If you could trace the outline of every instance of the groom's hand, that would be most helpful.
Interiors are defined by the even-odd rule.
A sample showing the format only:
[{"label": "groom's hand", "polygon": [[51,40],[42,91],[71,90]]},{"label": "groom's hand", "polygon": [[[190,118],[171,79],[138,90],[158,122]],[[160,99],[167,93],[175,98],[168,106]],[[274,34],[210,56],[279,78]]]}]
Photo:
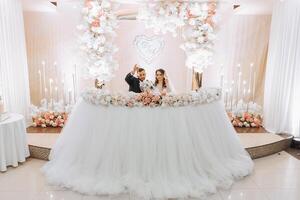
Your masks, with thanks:
[{"label": "groom's hand", "polygon": [[137,64],[135,64],[133,69],[132,74],[133,75],[137,72],[139,68]]},{"label": "groom's hand", "polygon": [[136,64],[134,67],[134,71],[137,72],[139,68],[140,67]]}]

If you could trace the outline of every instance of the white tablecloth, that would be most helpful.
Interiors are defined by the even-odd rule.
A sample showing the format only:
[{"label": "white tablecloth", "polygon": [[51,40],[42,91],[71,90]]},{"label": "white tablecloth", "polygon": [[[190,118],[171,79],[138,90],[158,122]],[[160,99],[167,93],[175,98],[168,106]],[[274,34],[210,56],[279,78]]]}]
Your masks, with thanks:
[{"label": "white tablecloth", "polygon": [[18,114],[9,114],[9,118],[4,121],[0,122],[0,171],[5,171],[7,170],[7,166],[10,166],[17,167],[19,162],[25,162],[27,156],[28,158],[29,154],[29,149],[27,143],[27,139],[25,123],[24,118],[22,115]]},{"label": "white tablecloth", "polygon": [[107,107],[93,105],[81,100],[74,108],[67,124],[51,152],[51,161],[47,163],[43,169],[49,182],[58,185],[67,187],[85,194],[111,194],[128,193],[147,198],[177,198],[194,197],[205,198],[206,194],[216,192],[218,188],[228,188],[236,179],[241,178],[251,173],[254,164],[247,153],[243,148],[236,133],[227,116],[222,102],[218,101],[207,104],[192,106],[157,108],[134,107],[134,108],[111,106]]}]

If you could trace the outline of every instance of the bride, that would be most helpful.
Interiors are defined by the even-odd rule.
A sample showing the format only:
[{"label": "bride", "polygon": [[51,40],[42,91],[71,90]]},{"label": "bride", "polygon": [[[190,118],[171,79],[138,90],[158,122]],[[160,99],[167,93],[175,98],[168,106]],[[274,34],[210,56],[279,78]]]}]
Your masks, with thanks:
[{"label": "bride", "polygon": [[171,92],[173,92],[173,91],[170,86],[168,79],[166,75],[166,73],[164,69],[157,69],[155,72],[155,81],[154,85],[156,90],[162,95],[165,95]]}]

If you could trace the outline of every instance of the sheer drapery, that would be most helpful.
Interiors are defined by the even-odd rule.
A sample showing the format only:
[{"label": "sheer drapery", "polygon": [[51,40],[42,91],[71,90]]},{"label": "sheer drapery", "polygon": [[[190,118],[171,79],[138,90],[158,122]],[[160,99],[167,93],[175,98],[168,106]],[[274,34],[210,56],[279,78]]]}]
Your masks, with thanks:
[{"label": "sheer drapery", "polygon": [[1,0],[0,3],[0,93],[3,97],[5,104],[6,111],[20,113],[24,115],[28,120],[28,110],[30,103],[29,88],[28,73],[26,53],[25,40],[23,17],[22,8],[20,0]]},{"label": "sheer drapery", "polygon": [[[270,31],[271,15],[232,15],[220,24],[218,28],[219,30],[216,41],[215,48],[215,52],[214,65],[204,71],[203,76],[203,86],[220,86],[221,82],[220,74],[224,72],[224,87],[232,87],[230,82],[234,79],[236,84],[238,72],[237,64],[241,64],[241,70],[242,74],[241,79],[246,81],[246,88],[249,89],[250,75],[250,63],[254,64],[252,72],[252,83],[254,78],[254,70],[256,73],[255,82],[254,99],[258,104],[262,105],[263,101],[264,88],[263,88],[268,47],[269,33]],[[249,95],[252,101],[253,82],[251,86],[251,95]],[[242,96],[243,90],[240,90],[239,96]],[[221,70],[221,65],[223,65],[223,70]],[[230,15],[230,13],[225,14]]]},{"label": "sheer drapery", "polygon": [[273,13],[271,31],[269,51],[266,75],[264,109],[264,123],[265,127],[268,131],[276,133],[285,132],[291,133],[296,136],[300,135],[299,127],[300,121],[300,103],[300,79],[299,81],[300,73],[300,3],[298,0],[280,1],[278,0],[275,5]]}]

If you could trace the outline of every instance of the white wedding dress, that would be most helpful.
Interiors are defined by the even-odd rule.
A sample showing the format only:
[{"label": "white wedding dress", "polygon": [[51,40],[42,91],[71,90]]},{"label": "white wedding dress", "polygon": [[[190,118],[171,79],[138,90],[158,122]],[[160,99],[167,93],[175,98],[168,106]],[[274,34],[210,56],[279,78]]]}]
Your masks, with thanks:
[{"label": "white wedding dress", "polygon": [[84,194],[97,195],[112,195],[127,193],[138,196],[142,199],[159,198],[183,198],[194,197],[206,199],[208,194],[215,193],[218,188],[229,188],[234,181],[252,173],[253,163],[247,152],[242,148],[239,139],[226,114],[223,103],[219,101],[197,106],[191,106],[163,108],[146,108],[108,107],[92,105],[81,99],[74,108],[67,124],[51,152],[50,161],[43,167],[43,171],[51,184],[69,188]]}]

